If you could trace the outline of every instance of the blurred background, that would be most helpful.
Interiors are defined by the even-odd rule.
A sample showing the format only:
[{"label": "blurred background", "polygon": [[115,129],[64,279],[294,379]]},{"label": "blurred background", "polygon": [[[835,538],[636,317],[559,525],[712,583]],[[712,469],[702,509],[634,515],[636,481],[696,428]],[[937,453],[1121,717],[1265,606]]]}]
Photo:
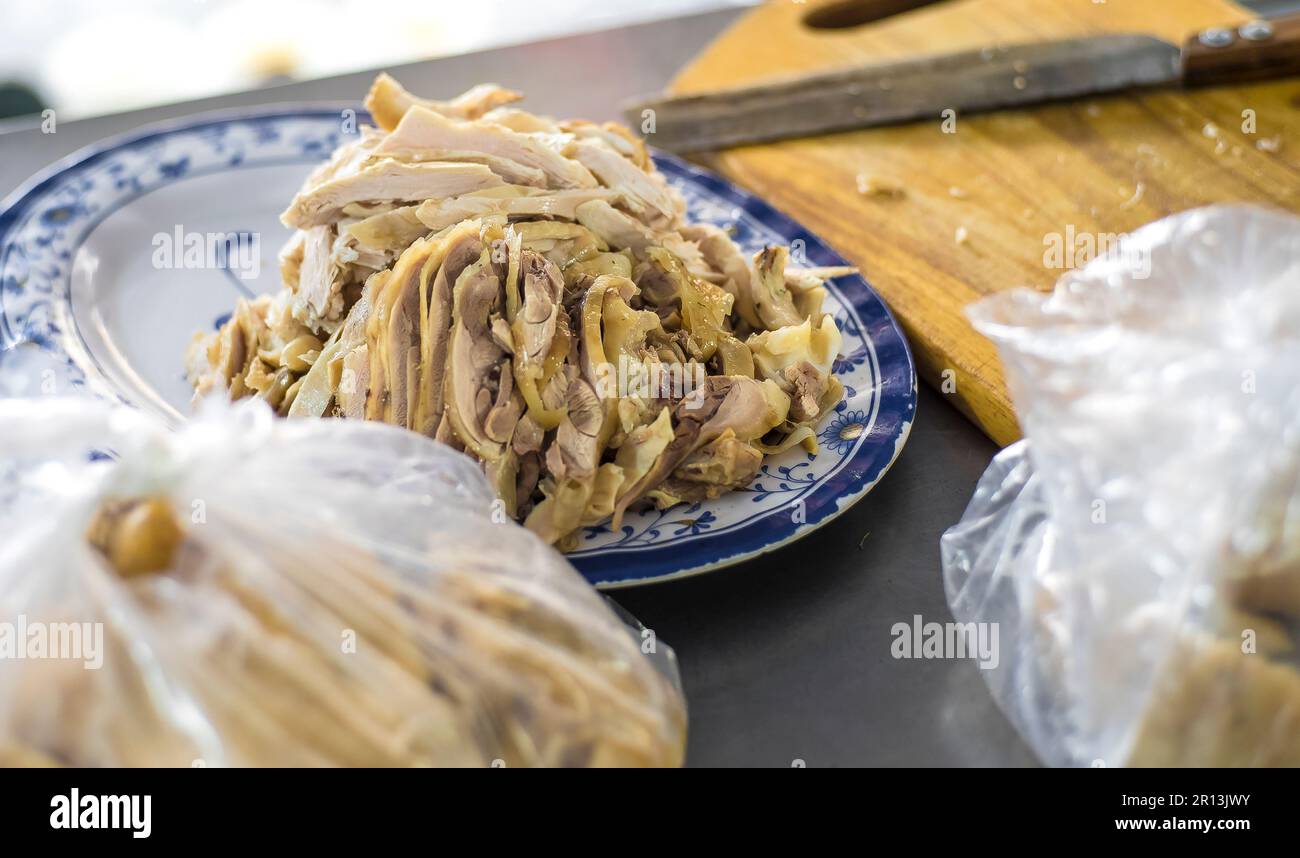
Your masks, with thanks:
[{"label": "blurred background", "polygon": [[60,121],[455,54],[735,6],[754,4],[753,0],[328,0],[0,0],[0,128],[33,123],[44,108],[54,108]]}]

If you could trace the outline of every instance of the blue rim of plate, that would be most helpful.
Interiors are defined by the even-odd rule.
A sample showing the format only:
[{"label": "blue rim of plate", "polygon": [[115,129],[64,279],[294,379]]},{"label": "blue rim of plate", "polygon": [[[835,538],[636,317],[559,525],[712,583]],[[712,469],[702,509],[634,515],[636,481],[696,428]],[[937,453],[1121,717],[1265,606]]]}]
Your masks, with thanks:
[{"label": "blue rim of plate", "polygon": [[[841,514],[879,482],[902,450],[915,415],[917,386],[915,366],[906,338],[882,299],[860,275],[837,278],[833,287],[869,345],[877,379],[868,426],[847,456],[829,476],[795,495],[802,507],[798,517],[775,509],[718,533],[694,532],[682,540],[659,546],[603,547],[589,553],[579,549],[568,558],[594,584],[604,590],[676,579],[725,567],[776,549],[807,534]],[[49,186],[90,168],[112,154],[143,146],[164,136],[236,121],[336,117],[343,108],[356,109],[356,105],[315,103],[228,109],[164,121],[91,144],[43,169],[0,202],[0,261],[6,257],[11,229]],[[655,164],[672,181],[695,185],[791,243],[801,240],[809,266],[841,266],[850,264],[817,236],[769,204],[716,175],[666,153],[654,151]],[[87,375],[97,374],[90,355],[81,347],[70,348],[57,336],[35,343],[43,350]],[[0,280],[0,350],[24,341],[15,336],[5,303],[5,293],[21,287]],[[369,118],[363,110],[356,110],[359,122]],[[71,326],[70,314],[62,319]]]}]

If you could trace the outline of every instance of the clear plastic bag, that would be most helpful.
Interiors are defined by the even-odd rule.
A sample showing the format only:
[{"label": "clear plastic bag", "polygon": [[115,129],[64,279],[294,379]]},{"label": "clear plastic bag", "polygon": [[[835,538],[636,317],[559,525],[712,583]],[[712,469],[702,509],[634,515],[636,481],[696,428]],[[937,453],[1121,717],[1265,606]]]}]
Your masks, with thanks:
[{"label": "clear plastic bag", "polygon": [[1300,627],[1300,218],[1255,208],[1222,206],[1188,212],[1150,225],[1125,238],[1113,252],[1062,278],[1051,295],[1021,290],[986,299],[969,310],[975,327],[997,343],[1026,439],[1004,450],[986,471],[963,518],[942,539],[944,578],[950,605],[958,622],[998,623],[1001,654],[996,668],[983,672],[994,696],[1040,758],[1052,765],[1300,765],[1300,679],[1293,642]]},{"label": "clear plastic bag", "polygon": [[431,439],[375,422],[276,419],[262,403],[206,404],[198,417],[174,434],[142,414],[86,400],[0,401],[0,447],[8,467],[0,502],[0,629],[9,631],[10,658],[0,658],[0,764],[134,765],[678,765],[684,753],[685,711],[679,688],[643,655],[641,642],[558,553],[500,513],[478,465]]}]

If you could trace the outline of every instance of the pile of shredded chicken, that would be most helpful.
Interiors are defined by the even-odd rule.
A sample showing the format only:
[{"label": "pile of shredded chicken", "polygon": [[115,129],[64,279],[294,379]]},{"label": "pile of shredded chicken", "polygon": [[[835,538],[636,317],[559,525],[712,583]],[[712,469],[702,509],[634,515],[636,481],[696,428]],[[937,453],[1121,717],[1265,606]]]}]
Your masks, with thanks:
[{"label": "pile of shredded chicken", "polygon": [[843,395],[831,369],[842,340],[833,319],[822,311],[826,279],[849,269],[791,268],[787,248],[772,246],[747,259],[723,229],[686,222],[684,201],[655,168],[644,145],[621,125],[547,119],[508,106],[519,94],[486,84],[445,103],[414,97],[386,74],[378,77],[365,102],[378,127],[367,127],[312,173],[280,219],[297,232],[280,256],[284,289],[240,304],[214,333],[196,335],[186,362],[197,396],[219,389],[231,397],[261,396],[283,415],[383,420],[436,438],[482,461],[508,513],[552,543],[571,544],[575,530],[613,517],[615,529],[633,505],[699,501],[750,483],[767,455],[801,443],[815,453],[815,425]]}]

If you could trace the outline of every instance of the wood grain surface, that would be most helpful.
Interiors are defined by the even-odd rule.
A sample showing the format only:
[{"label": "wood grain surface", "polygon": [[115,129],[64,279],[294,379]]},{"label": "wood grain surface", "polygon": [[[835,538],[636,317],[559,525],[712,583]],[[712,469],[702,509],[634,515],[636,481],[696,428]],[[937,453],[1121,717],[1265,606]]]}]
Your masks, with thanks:
[{"label": "wood grain surface", "polygon": [[[694,157],[764,197],[810,227],[855,264],[887,301],[909,336],[922,376],[1002,445],[1017,439],[1019,432],[994,348],[967,323],[962,308],[983,296],[1018,285],[1048,290],[1065,269],[1086,262],[1089,248],[1165,215],[1214,202],[1251,202],[1300,211],[1300,79],[1191,90],[1152,90],[957,119],[954,133],[946,133],[939,114],[931,121],[752,146]],[[946,0],[852,28],[809,28],[804,19],[827,4],[773,0],[744,17],[679,74],[672,92],[697,92],[807,71],[986,46],[1114,32],[1149,33],[1178,44],[1196,30],[1250,21],[1250,13],[1222,0]]]}]

